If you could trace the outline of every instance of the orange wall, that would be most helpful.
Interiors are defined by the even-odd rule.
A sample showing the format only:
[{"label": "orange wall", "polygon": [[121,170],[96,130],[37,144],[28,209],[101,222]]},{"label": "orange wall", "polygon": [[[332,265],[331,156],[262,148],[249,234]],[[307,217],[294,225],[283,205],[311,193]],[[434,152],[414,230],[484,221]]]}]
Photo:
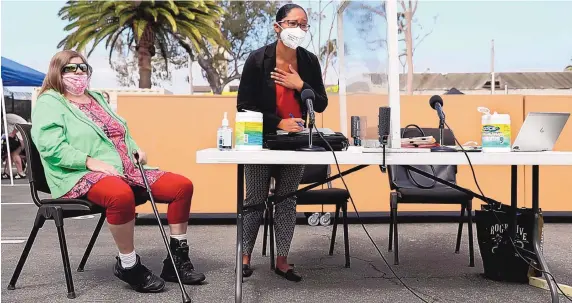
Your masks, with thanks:
[{"label": "orange wall", "polygon": [[[544,211],[557,210],[572,210],[572,199],[568,194],[568,189],[572,188],[572,169],[569,167],[547,167],[541,167],[539,171],[540,181],[539,194],[540,206]],[[572,97],[568,96],[525,96],[524,101],[525,115],[530,112],[546,111],[547,112],[567,112],[572,113]],[[554,150],[563,151],[572,151],[572,121],[569,120],[557,142]],[[526,200],[526,206],[530,207],[532,204],[531,196],[532,176],[532,167],[526,167],[525,171],[527,190],[525,194]]]},{"label": "orange wall", "polygon": [[[147,152],[150,164],[158,166],[162,169],[179,173],[189,177],[195,185],[192,213],[233,213],[236,208],[236,167],[232,165],[218,165],[196,164],[195,155],[197,150],[216,146],[216,131],[220,124],[224,111],[228,112],[230,124],[234,126],[235,97],[192,96],[152,96],[129,95],[118,97],[118,113],[127,119],[130,128],[138,144]],[[474,141],[480,142],[480,115],[477,111],[477,106],[485,106],[500,113],[510,113],[512,121],[512,141],[522,125],[525,111],[572,111],[572,97],[548,96],[525,97],[516,95],[500,96],[482,95],[460,96],[443,96],[448,122],[461,142]],[[360,211],[388,211],[389,188],[387,176],[381,174],[378,167],[370,167],[345,178]],[[552,167],[541,169],[541,204],[544,210],[572,210],[572,204],[558,198],[563,196],[557,190],[561,184],[572,186],[572,181],[560,182],[558,176],[571,173],[571,168]],[[476,167],[476,173],[485,195],[510,203],[510,167]],[[414,122],[422,127],[435,127],[436,113],[428,105],[429,96],[401,96],[401,122],[403,126]],[[347,95],[348,118],[353,115],[368,116],[368,137],[375,138],[378,108],[387,104],[387,96],[377,95]],[[333,129],[340,129],[338,95],[331,95],[329,108],[322,115],[318,115],[318,123]],[[531,175],[524,168],[519,168],[519,204],[530,206],[530,182],[523,177]],[[458,184],[476,190],[469,168],[462,165],[459,169]],[[456,206],[438,205],[402,205],[401,210],[458,210]],[[572,127],[570,122],[559,141],[558,149],[572,150]],[[151,212],[150,206],[144,205],[139,208],[138,212]],[[299,207],[299,211],[318,210],[315,206]],[[336,182],[336,186],[342,186],[341,182]],[[164,212],[167,207],[160,207]]]},{"label": "orange wall", "polygon": [[[477,106],[484,106],[494,111],[511,114],[512,132],[513,141],[523,122],[523,97],[518,95],[500,96],[493,96],[489,95],[477,96],[443,96],[448,123],[461,143],[472,141],[480,142],[481,114],[477,112]],[[362,171],[347,177],[346,182],[351,191],[358,209],[362,211],[388,211],[389,184],[386,175],[382,175],[378,167],[369,167]],[[486,196],[510,203],[510,167],[500,167],[475,167],[475,171],[482,189]],[[414,123],[422,127],[437,127],[437,118],[436,113],[428,104],[429,96],[401,96],[401,126]],[[355,115],[367,117],[368,125],[367,136],[373,138],[377,137],[377,123],[378,107],[387,105],[387,97],[375,95],[352,95],[347,97],[347,107],[348,117]],[[324,115],[324,126],[339,130],[339,104],[337,96],[332,96],[330,99],[336,109],[329,108]],[[459,166],[458,184],[476,191],[470,168],[466,166]],[[458,206],[444,205],[430,205],[402,204],[400,210],[458,210]],[[519,204],[524,205],[524,195],[519,194]],[[519,180],[521,189],[524,185],[524,180]],[[336,186],[343,186],[340,181]],[[521,167],[520,174],[525,171]]]}]

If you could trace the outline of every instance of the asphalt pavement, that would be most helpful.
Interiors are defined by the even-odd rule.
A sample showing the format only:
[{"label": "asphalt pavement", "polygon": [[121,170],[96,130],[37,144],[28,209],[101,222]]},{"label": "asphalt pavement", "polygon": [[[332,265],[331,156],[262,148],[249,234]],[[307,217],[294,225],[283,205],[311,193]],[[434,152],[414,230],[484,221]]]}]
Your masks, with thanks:
[{"label": "asphalt pavement", "polygon": [[[92,216],[65,220],[65,230],[77,299],[67,300],[64,275],[56,230],[52,222],[47,222],[40,231],[14,290],[5,289],[30,232],[37,208],[29,199],[29,188],[24,185],[11,187],[3,185],[1,207],[1,256],[2,302],[182,302],[177,284],[168,283],[166,292],[155,294],[138,294],[113,276],[112,269],[117,251],[108,229],[104,226],[83,273],[75,272],[99,216]],[[354,224],[349,227],[351,254],[351,268],[344,268],[342,229],[338,229],[338,238],[334,256],[327,255],[332,227],[297,225],[289,259],[304,278],[300,283],[288,282],[269,269],[269,259],[261,255],[262,227],[252,261],[255,273],[244,281],[244,302],[422,302],[406,289],[385,264],[360,225]],[[467,238],[464,237],[460,254],[454,253],[457,225],[450,223],[400,224],[400,265],[394,267],[392,253],[387,253],[388,224],[371,224],[365,226],[396,273],[410,289],[429,302],[550,302],[550,292],[524,284],[506,283],[487,280],[480,275],[483,271],[475,233],[476,267],[469,267]],[[188,232],[191,249],[191,257],[197,269],[203,271],[208,278],[205,284],[186,288],[194,302],[234,302],[234,272],[236,227],[229,225],[191,225]],[[572,285],[572,224],[545,224],[544,249],[550,268],[560,283]],[[136,250],[146,265],[158,274],[166,254],[157,225],[136,226]]]}]

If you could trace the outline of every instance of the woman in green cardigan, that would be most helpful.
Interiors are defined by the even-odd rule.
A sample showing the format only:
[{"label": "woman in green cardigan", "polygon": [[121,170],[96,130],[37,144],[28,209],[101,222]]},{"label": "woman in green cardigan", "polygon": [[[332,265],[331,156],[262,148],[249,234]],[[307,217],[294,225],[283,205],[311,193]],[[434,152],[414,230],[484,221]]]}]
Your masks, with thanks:
[{"label": "woman in green cardigan", "polygon": [[[57,53],[51,60],[49,68],[32,114],[32,139],[40,154],[45,173],[53,198],[84,198],[105,208],[109,228],[118,248],[119,252],[114,268],[114,274],[138,292],[158,292],[164,289],[165,281],[177,282],[175,271],[168,256],[164,261],[162,273],[159,278],[142,264],[134,248],[135,201],[144,191],[142,177],[135,165],[133,152],[138,151],[142,164],[146,163],[146,155],[136,144],[131,136],[125,120],[115,113],[101,94],[88,90],[92,69],[82,55],[74,51],[66,50]],[[184,284],[200,284],[205,278],[204,274],[195,271],[190,259],[186,235],[193,189],[191,181],[180,175],[159,170],[147,170],[147,174],[155,199],[169,204],[167,216],[171,235],[170,249]]]}]

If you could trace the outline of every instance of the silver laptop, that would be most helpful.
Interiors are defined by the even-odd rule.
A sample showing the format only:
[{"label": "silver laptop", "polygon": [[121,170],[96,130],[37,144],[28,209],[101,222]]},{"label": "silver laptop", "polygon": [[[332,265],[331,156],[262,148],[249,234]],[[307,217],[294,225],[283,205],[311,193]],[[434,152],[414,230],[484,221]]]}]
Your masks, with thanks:
[{"label": "silver laptop", "polygon": [[570,113],[531,112],[527,116],[512,146],[512,151],[532,152],[543,151],[551,151],[561,133],[569,118]]}]

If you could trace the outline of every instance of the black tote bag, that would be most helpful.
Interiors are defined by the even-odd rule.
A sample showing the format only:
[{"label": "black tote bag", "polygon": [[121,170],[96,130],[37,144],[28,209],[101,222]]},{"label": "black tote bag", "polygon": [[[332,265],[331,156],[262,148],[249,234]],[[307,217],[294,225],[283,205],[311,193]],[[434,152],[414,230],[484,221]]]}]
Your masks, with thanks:
[{"label": "black tote bag", "polygon": [[[509,234],[508,226],[510,219],[510,206],[501,203],[500,207],[487,205],[483,205],[480,210],[475,210],[475,219],[477,226],[477,237],[483,264],[485,277],[494,280],[524,283],[528,283],[529,276],[540,276],[540,273],[530,267],[529,264],[539,267],[537,259],[534,253],[533,240],[534,214],[531,208],[519,208],[517,211],[517,218],[516,237],[513,239],[514,247],[508,236]],[[539,229],[539,234],[541,238],[541,251],[542,249],[543,225],[542,215],[540,212]],[[516,245],[518,252],[514,249]]]}]

